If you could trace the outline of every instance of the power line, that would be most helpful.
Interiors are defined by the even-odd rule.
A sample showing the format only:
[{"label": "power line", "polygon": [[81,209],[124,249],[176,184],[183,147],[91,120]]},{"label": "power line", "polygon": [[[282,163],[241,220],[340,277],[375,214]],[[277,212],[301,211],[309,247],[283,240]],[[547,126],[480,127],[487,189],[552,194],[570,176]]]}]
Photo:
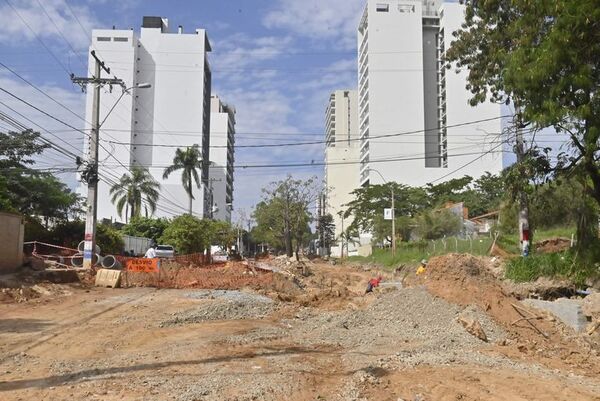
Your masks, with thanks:
[{"label": "power line", "polygon": [[54,53],[50,49],[42,40],[32,28],[18,11],[11,3],[9,0],[4,0],[5,2],[14,12],[24,24],[32,33],[37,40],[48,52],[67,74],[70,74],[69,70],[66,67]]},{"label": "power line", "polygon": [[[403,132],[372,136],[365,138],[354,138],[344,139],[343,142],[367,141],[380,138],[385,138],[417,134],[431,132],[437,132],[444,128],[454,128],[492,121],[508,117],[510,116],[500,116],[491,118],[483,119],[461,123],[450,125],[440,128],[417,130]],[[280,147],[301,146],[312,145],[327,144],[328,140],[318,140],[320,141],[300,142],[296,142],[277,144],[241,145],[235,145],[236,148],[257,148]],[[175,145],[160,145],[138,144],[119,142],[115,143],[120,145],[141,146],[173,147]],[[226,147],[225,145],[216,147]]]},{"label": "power line", "polygon": [[[363,161],[343,161],[327,163],[328,162],[307,162],[271,164],[259,164],[237,165],[233,166],[237,169],[271,168],[282,168],[305,167],[313,166],[317,167],[337,165],[344,165],[363,164]],[[377,163],[392,162],[411,161],[433,159],[438,159],[442,156],[421,156],[417,157],[394,157],[371,160],[367,163]],[[488,151],[484,152],[471,152],[449,155],[446,157],[460,157],[474,155],[484,155],[494,153],[505,153],[505,151],[495,151],[493,152]],[[139,165],[139,167],[143,167],[156,169],[169,167],[166,165]],[[224,166],[211,166],[208,168],[215,168],[222,169]]]},{"label": "power line", "polygon": [[40,0],[36,0],[38,4],[46,16],[51,22],[54,26],[57,32],[60,36],[62,38],[85,69],[87,70],[87,67],[84,62],[82,62],[81,58],[77,57],[79,53],[76,52],[76,51],[71,44],[66,38],[54,20],[49,14],[46,9],[42,4]]}]

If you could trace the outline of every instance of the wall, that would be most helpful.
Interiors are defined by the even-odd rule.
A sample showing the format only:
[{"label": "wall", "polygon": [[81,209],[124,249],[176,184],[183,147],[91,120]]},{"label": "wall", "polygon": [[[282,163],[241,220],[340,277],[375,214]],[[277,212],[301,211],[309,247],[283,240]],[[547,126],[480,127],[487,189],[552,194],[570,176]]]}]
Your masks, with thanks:
[{"label": "wall", "polygon": [[[446,96],[448,152],[448,171],[439,172],[438,177],[460,168],[462,169],[448,178],[455,178],[467,175],[477,178],[487,171],[493,174],[501,172],[503,165],[503,153],[490,153],[478,159],[478,155],[489,151],[499,143],[497,138],[502,131],[501,112],[501,105],[489,102],[489,101],[474,107],[468,103],[472,95],[466,88],[468,71],[464,70],[457,74],[455,68],[446,71]],[[443,17],[441,21],[441,27],[444,31],[445,50],[450,48],[454,39],[451,33],[459,29],[464,19],[464,6],[457,3],[443,3]],[[495,120],[457,127],[451,127],[462,123],[495,118]],[[502,151],[504,146],[499,146],[495,151]],[[455,156],[466,153],[479,153],[461,156]]]},{"label": "wall", "polygon": [[[150,83],[153,87],[144,89],[133,89],[123,97],[105,122],[100,133],[101,145],[99,153],[101,182],[98,191],[98,218],[126,222],[125,211],[120,217],[111,201],[110,190],[112,183],[128,172],[130,166],[137,165],[148,168],[161,185],[160,197],[155,217],[170,217],[188,212],[188,196],[181,183],[181,172],[174,172],[166,181],[162,177],[164,169],[171,164],[176,150],[172,145],[183,148],[199,144],[207,164],[209,153],[210,75],[206,55],[210,48],[205,30],[198,30],[189,34],[169,33],[166,28],[142,28],[139,38],[132,30],[93,30],[90,50],[96,50],[97,54],[111,69],[111,76],[103,72],[102,77],[116,76],[124,81],[127,88],[142,83]],[[117,87],[110,92],[106,87],[101,93],[100,118],[101,122],[122,94],[121,88]],[[207,186],[203,184],[200,189],[194,185],[193,213],[200,217],[204,215]],[[93,91],[89,87],[86,103],[86,129],[90,129]],[[202,170],[203,181],[208,182],[208,163]],[[81,186],[80,193],[87,196],[87,187]],[[89,64],[93,73],[94,60],[90,55]]]},{"label": "wall", "polygon": [[227,204],[227,158],[228,148],[227,150],[229,117],[228,113],[216,112],[211,112],[211,139],[210,160],[213,164],[210,169],[210,178],[212,187],[213,199],[213,204],[218,208],[217,212],[213,214],[213,219],[231,222],[231,209]]},{"label": "wall", "polygon": [[23,250],[24,228],[23,220],[21,216],[0,212],[0,273],[8,273],[13,271],[22,266],[23,262]]}]

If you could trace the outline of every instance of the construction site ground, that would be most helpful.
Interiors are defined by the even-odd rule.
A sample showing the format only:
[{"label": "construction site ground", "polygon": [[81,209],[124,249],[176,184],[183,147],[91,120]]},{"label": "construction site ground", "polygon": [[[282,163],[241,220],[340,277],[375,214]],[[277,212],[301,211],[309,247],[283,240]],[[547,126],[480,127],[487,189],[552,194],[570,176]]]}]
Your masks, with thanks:
[{"label": "construction site ground", "polygon": [[[137,287],[114,289],[65,284],[47,285],[45,294],[28,299],[0,298],[0,400],[177,400],[388,400],[392,401],[469,400],[600,400],[600,361],[597,337],[575,333],[547,315],[524,321],[513,305],[521,305],[488,270],[483,260],[467,256],[455,255],[432,260],[425,274],[417,277],[413,270],[384,275],[384,284],[372,294],[364,294],[367,281],[380,273],[359,267],[335,266],[322,262],[310,264],[308,278],[282,265],[280,273],[256,273],[247,268],[243,275],[261,275],[257,281],[247,280],[240,289],[230,279],[224,290],[216,284],[204,289],[201,280],[183,275],[172,288]],[[485,334],[485,341],[469,332],[464,322],[476,323]],[[228,275],[226,266],[220,274]]]}]

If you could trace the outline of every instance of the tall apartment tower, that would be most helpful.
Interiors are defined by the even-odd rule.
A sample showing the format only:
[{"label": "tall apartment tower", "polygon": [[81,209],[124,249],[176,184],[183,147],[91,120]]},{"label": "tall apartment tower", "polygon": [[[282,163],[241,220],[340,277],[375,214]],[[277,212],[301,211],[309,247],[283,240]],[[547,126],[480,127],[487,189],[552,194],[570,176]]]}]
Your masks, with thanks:
[{"label": "tall apartment tower", "polygon": [[225,103],[217,96],[213,94],[211,101],[210,144],[211,142],[210,155],[211,165],[209,174],[211,203],[213,208],[211,217],[217,220],[231,222],[231,217],[233,206],[234,178],[234,161],[235,127],[236,122],[235,117],[236,111],[234,107]]},{"label": "tall apartment tower", "polygon": [[[470,93],[466,90],[467,72],[456,74],[454,70],[446,70],[443,58],[452,41],[452,33],[459,29],[464,19],[464,6],[457,3],[444,3],[440,0],[368,0],[358,31],[360,157],[360,185],[381,184],[383,179],[373,170],[377,170],[387,180],[413,186],[421,186],[441,178],[448,179],[470,175],[477,178],[487,171],[498,174],[503,168],[502,148],[493,149],[498,143],[490,144],[493,137],[501,133],[501,106],[489,103],[471,107],[468,103]],[[479,120],[489,121],[466,125],[458,125]]]},{"label": "tall apartment tower", "polygon": [[[343,229],[353,222],[350,217],[343,221],[339,213],[345,211],[344,206],[353,199],[351,192],[359,187],[359,174],[360,170],[359,161],[358,104],[357,90],[338,90],[331,94],[325,117],[326,123],[325,175],[326,192],[325,211],[333,216],[335,227],[335,234],[337,245],[331,248],[332,256],[340,257],[342,244],[340,238]],[[344,249],[345,256],[348,249]],[[352,243],[349,248],[353,248]]]},{"label": "tall apartment tower", "polygon": [[[147,168],[161,186],[157,210],[154,215],[158,217],[170,217],[188,212],[188,196],[182,184],[180,171],[171,174],[168,179],[163,179],[164,168],[172,164],[177,147],[184,149],[196,144],[201,148],[203,164],[200,174],[202,183],[201,188],[193,187],[193,215],[200,217],[208,217],[210,122],[211,72],[206,53],[212,50],[205,30],[199,29],[189,34],[184,34],[182,26],[175,33],[169,30],[168,20],[160,17],[144,17],[139,37],[133,30],[93,30],[90,49],[110,67],[111,74],[123,80],[128,88],[143,83],[151,84],[150,88],[134,88],[119,101],[122,91],[117,87],[101,94],[100,121],[106,119],[100,130],[99,175],[98,218],[125,222],[125,213],[120,217],[110,198],[110,189],[113,183],[135,166]],[[86,106],[86,121],[92,121],[92,91],[88,91]],[[94,58],[89,57],[90,72],[94,67]]]}]

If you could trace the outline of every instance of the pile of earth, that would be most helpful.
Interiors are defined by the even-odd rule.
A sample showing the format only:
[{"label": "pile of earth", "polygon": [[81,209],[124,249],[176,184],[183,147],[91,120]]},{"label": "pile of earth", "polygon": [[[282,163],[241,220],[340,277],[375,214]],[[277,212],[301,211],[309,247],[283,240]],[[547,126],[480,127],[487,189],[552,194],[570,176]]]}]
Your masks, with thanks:
[{"label": "pile of earth", "polygon": [[[466,254],[449,254],[430,259],[425,275],[417,276],[412,275],[407,281],[412,285],[424,285],[430,293],[458,305],[479,307],[509,332],[509,338],[518,350],[517,353],[525,353],[535,355],[543,363],[552,360],[560,359],[571,368],[589,372],[600,372],[600,362],[597,357],[593,358],[589,357],[594,347],[572,330],[567,328],[550,315],[529,309],[521,304],[518,299],[506,291],[501,282],[491,274],[489,268],[490,258],[473,256]],[[515,351],[506,347],[506,352]]]},{"label": "pile of earth", "polygon": [[535,243],[535,249],[537,253],[554,253],[568,251],[571,247],[571,240],[567,238],[562,238],[558,237],[556,238],[552,238],[541,241]]},{"label": "pile of earth", "polygon": [[185,294],[189,298],[203,300],[202,304],[194,308],[175,313],[171,317],[160,324],[160,327],[176,326],[177,325],[198,323],[207,321],[226,320],[261,319],[277,310],[277,305],[269,298],[256,294],[237,291],[198,291]]},{"label": "pile of earth", "polygon": [[253,271],[239,262],[229,262],[225,264],[220,264],[204,266],[185,266],[171,262],[166,262],[161,265],[160,273],[140,273],[124,272],[121,284],[125,287],[150,287],[180,289],[193,288],[235,290],[245,288],[259,289],[270,285],[273,279],[271,272],[259,271]]}]

